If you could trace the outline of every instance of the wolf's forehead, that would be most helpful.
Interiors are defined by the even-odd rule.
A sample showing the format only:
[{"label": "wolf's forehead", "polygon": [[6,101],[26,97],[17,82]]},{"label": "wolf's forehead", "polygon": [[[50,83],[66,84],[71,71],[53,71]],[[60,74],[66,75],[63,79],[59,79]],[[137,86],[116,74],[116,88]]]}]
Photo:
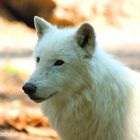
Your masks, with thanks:
[{"label": "wolf's forehead", "polygon": [[74,39],[74,30],[64,29],[57,29],[59,30],[55,30],[51,32],[49,32],[43,36],[41,40],[40,39],[35,50],[35,56],[39,56],[43,55],[45,57],[49,56],[50,57],[67,56],[68,57],[75,52],[73,52],[74,50],[72,49],[76,47],[73,47],[75,42]]},{"label": "wolf's forehead", "polygon": [[50,37],[46,36],[46,38],[44,38],[38,42],[38,44],[35,50],[35,54],[38,55],[44,55],[42,54],[49,55],[58,55],[72,53],[73,49],[72,48],[74,41],[72,39],[74,38],[69,38],[65,36],[66,37],[59,37],[55,38],[54,36]]},{"label": "wolf's forehead", "polygon": [[60,42],[59,40],[59,43],[51,42],[47,42],[47,40],[45,44],[44,42],[41,47],[41,43],[39,47],[38,45],[35,51],[35,56],[38,57],[36,56],[42,57],[48,59],[56,59],[71,58],[73,56],[74,58],[74,50],[72,48],[71,44],[68,43],[70,42],[62,42],[64,41]]}]

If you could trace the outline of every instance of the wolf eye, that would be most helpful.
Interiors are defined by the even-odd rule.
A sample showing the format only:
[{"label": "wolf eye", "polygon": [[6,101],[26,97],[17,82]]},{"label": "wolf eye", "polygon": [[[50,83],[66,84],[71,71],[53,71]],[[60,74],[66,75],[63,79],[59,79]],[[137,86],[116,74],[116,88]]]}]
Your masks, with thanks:
[{"label": "wolf eye", "polygon": [[63,60],[57,60],[54,64],[54,66],[59,66],[65,63],[64,62]]},{"label": "wolf eye", "polygon": [[40,59],[40,57],[37,57],[36,60],[37,63],[39,63]]}]

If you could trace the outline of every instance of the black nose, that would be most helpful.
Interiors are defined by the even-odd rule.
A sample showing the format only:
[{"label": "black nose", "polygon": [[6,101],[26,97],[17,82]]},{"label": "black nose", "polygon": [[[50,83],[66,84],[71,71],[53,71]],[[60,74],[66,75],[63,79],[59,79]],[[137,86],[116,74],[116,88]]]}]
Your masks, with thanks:
[{"label": "black nose", "polygon": [[34,84],[30,83],[26,83],[22,88],[25,93],[28,94],[34,94],[36,91],[36,86]]}]

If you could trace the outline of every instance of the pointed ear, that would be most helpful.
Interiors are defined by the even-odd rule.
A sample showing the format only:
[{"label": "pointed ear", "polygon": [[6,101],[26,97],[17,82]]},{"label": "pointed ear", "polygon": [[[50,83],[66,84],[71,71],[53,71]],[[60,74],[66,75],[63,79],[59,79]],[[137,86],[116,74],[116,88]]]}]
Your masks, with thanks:
[{"label": "pointed ear", "polygon": [[79,46],[85,51],[86,51],[87,55],[86,57],[91,57],[95,46],[95,33],[93,28],[90,24],[86,23],[85,23],[81,25],[78,29],[76,33],[76,40]]},{"label": "pointed ear", "polygon": [[35,16],[34,18],[34,22],[35,28],[37,32],[38,38],[40,39],[47,31],[48,30],[52,28],[53,26],[52,25],[42,18],[41,17]]}]

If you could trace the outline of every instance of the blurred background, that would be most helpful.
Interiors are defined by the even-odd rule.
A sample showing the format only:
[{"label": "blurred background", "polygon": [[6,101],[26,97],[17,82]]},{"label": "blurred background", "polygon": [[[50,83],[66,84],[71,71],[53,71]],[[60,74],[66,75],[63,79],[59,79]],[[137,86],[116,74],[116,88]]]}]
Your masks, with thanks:
[{"label": "blurred background", "polygon": [[36,15],[43,17],[48,21],[60,27],[74,26],[78,26],[81,22],[88,22],[92,24],[96,30],[97,38],[104,49],[109,52],[113,54],[116,58],[123,62],[130,67],[135,70],[140,71],[140,0],[64,0],[4,0],[0,0],[0,140],[57,140],[57,134],[49,125],[47,118],[43,117],[38,105],[29,100],[23,93],[21,89],[22,85],[33,70],[35,65],[32,55],[33,50],[37,41],[37,37],[36,33],[34,29],[33,18]]}]

